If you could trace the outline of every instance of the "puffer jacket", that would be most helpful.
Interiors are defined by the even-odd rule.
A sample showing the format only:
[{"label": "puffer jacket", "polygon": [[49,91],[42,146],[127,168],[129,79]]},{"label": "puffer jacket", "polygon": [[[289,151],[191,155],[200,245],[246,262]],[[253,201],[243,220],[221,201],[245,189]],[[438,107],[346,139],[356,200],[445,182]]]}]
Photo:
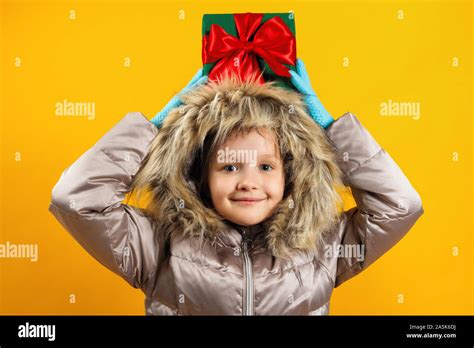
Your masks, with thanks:
[{"label": "puffer jacket", "polygon": [[[146,315],[323,315],[329,313],[329,302],[333,289],[365,269],[397,243],[410,229],[422,214],[423,209],[420,197],[392,158],[379,145],[353,114],[347,113],[336,120],[326,129],[327,138],[336,148],[345,182],[351,188],[357,207],[341,213],[341,218],[336,230],[327,237],[326,245],[333,247],[317,252],[295,251],[290,262],[275,257],[266,250],[263,236],[265,232],[261,224],[249,228],[228,224],[216,243],[200,245],[199,239],[174,235],[167,241],[160,232],[160,222],[150,218],[144,210],[122,203],[132,181],[148,151],[150,144],[159,131],[142,113],[129,113],[93,146],[63,172],[53,190],[49,210],[69,233],[100,263],[123,278],[132,286],[144,291]],[[362,246],[363,255],[342,256],[333,250],[350,250],[354,245]]]}]

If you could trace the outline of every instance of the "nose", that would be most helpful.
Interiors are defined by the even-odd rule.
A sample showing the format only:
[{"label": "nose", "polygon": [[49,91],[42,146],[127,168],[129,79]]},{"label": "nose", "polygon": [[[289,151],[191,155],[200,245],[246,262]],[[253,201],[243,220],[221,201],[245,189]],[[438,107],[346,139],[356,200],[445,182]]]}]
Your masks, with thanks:
[{"label": "nose", "polygon": [[258,188],[258,181],[255,173],[247,166],[246,170],[242,170],[242,171],[237,184],[237,189],[240,190],[248,191],[249,190],[253,190]]}]

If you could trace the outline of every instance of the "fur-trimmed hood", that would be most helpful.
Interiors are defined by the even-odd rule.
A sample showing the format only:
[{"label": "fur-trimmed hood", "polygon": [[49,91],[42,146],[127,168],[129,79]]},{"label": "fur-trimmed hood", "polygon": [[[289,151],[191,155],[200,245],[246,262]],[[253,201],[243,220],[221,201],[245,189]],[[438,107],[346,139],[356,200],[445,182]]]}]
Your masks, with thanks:
[{"label": "fur-trimmed hood", "polygon": [[234,131],[265,128],[272,130],[278,139],[285,172],[285,195],[271,217],[263,222],[268,250],[275,256],[284,257],[294,248],[305,250],[314,249],[321,240],[322,235],[338,222],[339,212],[342,202],[337,190],[342,184],[341,173],[336,163],[335,151],[329,142],[323,129],[310,118],[306,111],[304,103],[299,93],[278,87],[271,82],[259,85],[253,78],[242,82],[233,77],[217,82],[211,82],[197,87],[181,97],[183,105],[170,112],[158,134],[150,146],[150,150],[132,184],[132,192],[147,191],[152,195],[145,209],[162,224],[167,233],[181,232],[188,236],[197,236],[213,240],[229,226],[203,196],[199,185],[201,173],[198,169],[206,157],[205,151],[209,148],[209,139],[213,140],[211,147],[215,146]]}]

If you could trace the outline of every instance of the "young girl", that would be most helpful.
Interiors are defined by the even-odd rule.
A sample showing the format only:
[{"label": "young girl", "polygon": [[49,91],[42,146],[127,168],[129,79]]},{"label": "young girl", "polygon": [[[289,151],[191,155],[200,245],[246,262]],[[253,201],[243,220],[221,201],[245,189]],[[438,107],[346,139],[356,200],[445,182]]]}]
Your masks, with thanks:
[{"label": "young girl", "polygon": [[[145,293],[146,315],[311,315],[328,314],[332,290],[365,269],[394,245],[406,234],[423,212],[420,197],[391,157],[382,149],[354,115],[348,112],[334,122],[324,111],[315,111],[317,100],[301,65],[292,80],[301,93],[277,87],[272,83],[258,84],[253,80],[241,81],[231,78],[194,86],[179,97],[182,105],[171,110],[164,122],[151,122],[140,113],[129,113],[63,173],[53,190],[50,211],[83,247],[102,264]],[[121,203],[128,192],[151,195],[145,210]],[[341,212],[341,200],[337,190],[343,185],[351,188],[357,207]]]}]

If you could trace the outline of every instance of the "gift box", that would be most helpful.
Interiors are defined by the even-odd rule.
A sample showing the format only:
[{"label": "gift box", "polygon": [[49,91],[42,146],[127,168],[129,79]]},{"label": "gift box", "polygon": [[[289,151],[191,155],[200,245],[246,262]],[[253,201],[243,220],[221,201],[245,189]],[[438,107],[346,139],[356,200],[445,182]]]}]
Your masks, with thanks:
[{"label": "gift box", "polygon": [[203,74],[208,75],[209,79],[214,81],[233,72],[243,79],[252,73],[263,73],[257,82],[274,81],[278,85],[285,88],[295,89],[290,79],[289,69],[296,71],[296,45],[294,13],[241,13],[237,14],[203,14],[202,29],[202,48]]}]

